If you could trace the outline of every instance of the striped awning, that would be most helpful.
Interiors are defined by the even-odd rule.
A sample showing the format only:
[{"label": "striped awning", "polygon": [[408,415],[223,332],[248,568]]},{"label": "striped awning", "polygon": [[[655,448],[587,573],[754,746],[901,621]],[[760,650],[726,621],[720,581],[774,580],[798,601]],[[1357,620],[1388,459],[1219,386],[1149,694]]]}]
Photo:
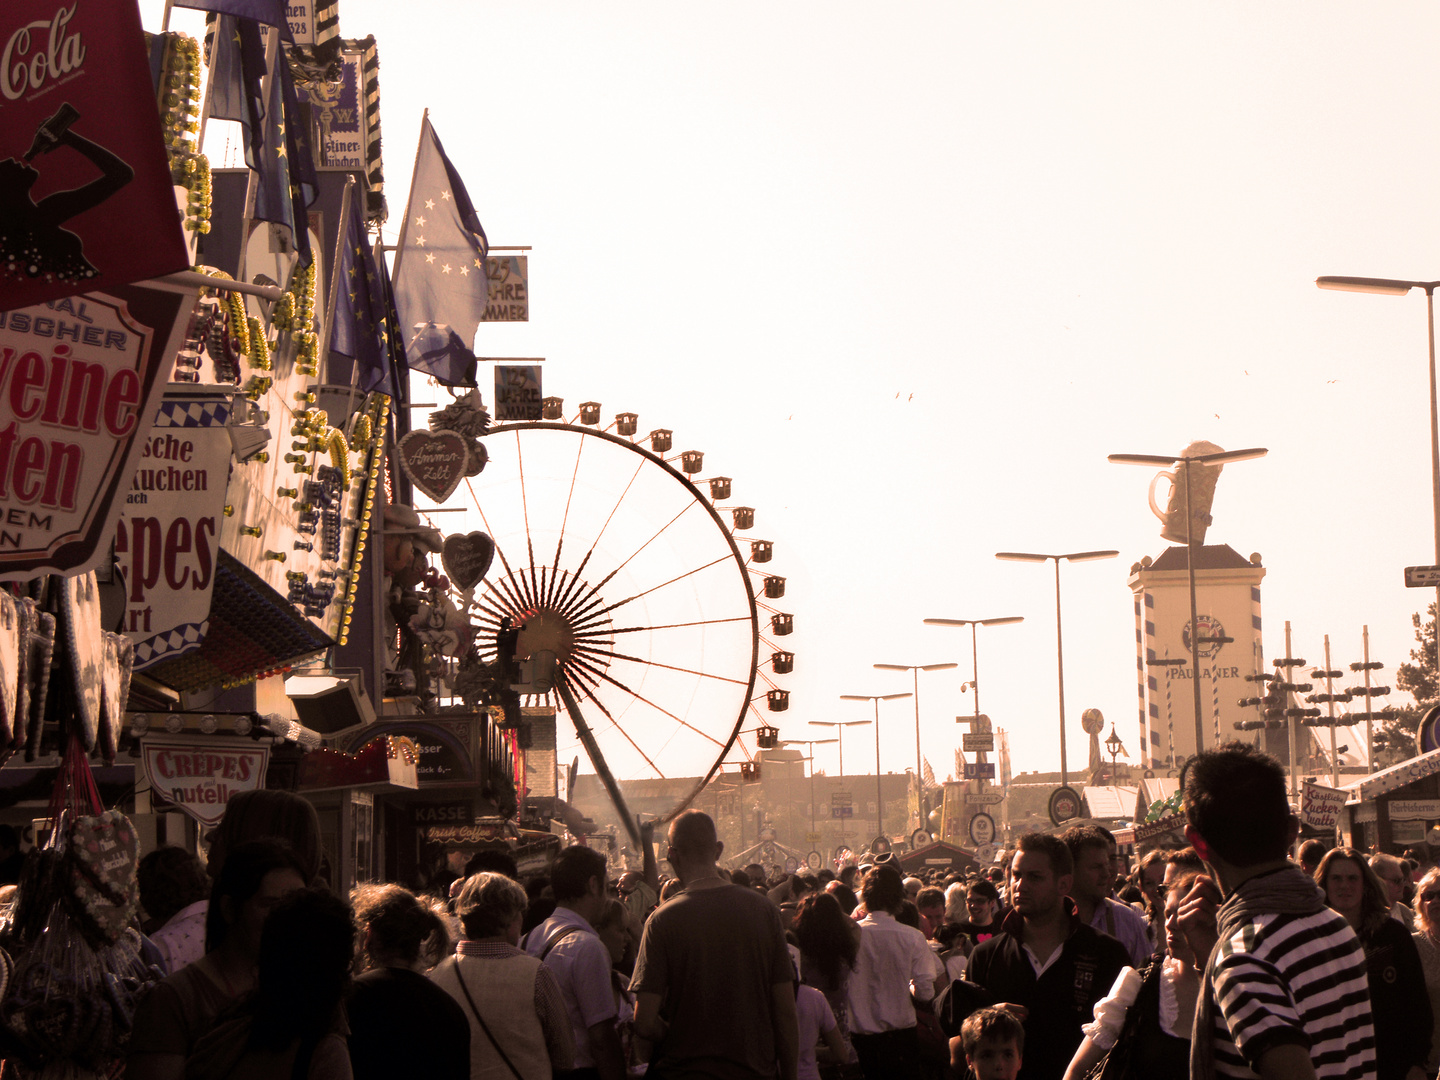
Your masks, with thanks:
[{"label": "striped awning", "polygon": [[1403,787],[1420,779],[1440,773],[1440,750],[1434,750],[1372,774],[1344,787],[1350,794],[1346,805],[1370,800]]}]

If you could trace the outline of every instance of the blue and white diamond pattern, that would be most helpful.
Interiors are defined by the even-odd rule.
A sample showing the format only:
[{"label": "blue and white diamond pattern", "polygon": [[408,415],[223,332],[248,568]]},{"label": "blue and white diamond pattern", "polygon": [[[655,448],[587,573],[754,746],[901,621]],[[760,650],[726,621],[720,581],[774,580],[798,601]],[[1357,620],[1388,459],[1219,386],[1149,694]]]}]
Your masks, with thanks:
[{"label": "blue and white diamond pattern", "polygon": [[182,624],[135,645],[134,670],[139,671],[164,659],[171,659],[199,648],[207,633],[209,621],[207,619],[199,623]]}]

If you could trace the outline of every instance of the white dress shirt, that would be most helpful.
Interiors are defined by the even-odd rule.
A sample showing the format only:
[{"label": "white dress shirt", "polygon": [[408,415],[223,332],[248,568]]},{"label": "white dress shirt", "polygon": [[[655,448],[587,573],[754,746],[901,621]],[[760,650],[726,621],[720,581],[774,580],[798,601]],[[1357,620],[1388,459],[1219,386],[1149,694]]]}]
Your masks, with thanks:
[{"label": "white dress shirt", "polygon": [[847,994],[851,1031],[862,1035],[915,1027],[916,1021],[911,995],[912,987],[916,999],[927,1002],[933,998],[936,961],[928,942],[919,930],[897,922],[891,914],[873,911],[860,922],[861,936],[855,969],[849,979]]}]

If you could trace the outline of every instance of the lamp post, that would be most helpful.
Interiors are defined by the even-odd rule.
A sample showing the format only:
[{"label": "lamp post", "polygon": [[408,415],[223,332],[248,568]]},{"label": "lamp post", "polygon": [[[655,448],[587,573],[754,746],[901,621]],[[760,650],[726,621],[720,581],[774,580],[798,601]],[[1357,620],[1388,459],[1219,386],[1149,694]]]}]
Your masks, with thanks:
[{"label": "lamp post", "polygon": [[917,805],[921,828],[925,827],[927,813],[925,803],[921,764],[920,710],[918,688],[918,674],[920,670],[929,671],[953,669],[958,667],[958,663],[937,663],[925,665],[904,665],[875,663],[873,668],[880,670],[912,671],[913,677],[915,708],[916,767],[915,775],[918,790]]},{"label": "lamp post", "polygon": [[1199,632],[1195,564],[1196,541],[1191,506],[1191,468],[1196,465],[1222,465],[1226,463],[1263,457],[1269,452],[1264,447],[1189,456],[1179,455],[1169,456],[1129,454],[1110,454],[1106,459],[1113,463],[1171,466],[1183,473],[1185,494],[1187,567],[1191,618],[1190,624],[1191,680],[1192,684],[1195,728],[1195,753],[1200,753],[1204,744],[1204,727],[1202,713],[1199,658],[1201,636]]},{"label": "lamp post", "polygon": [[884,836],[883,823],[883,794],[881,780],[879,726],[878,719],[878,704],[880,700],[894,700],[913,696],[909,692],[882,695],[840,695],[842,700],[868,700],[874,702],[874,714],[876,757],[877,819],[876,837]]},{"label": "lamp post", "polygon": [[927,618],[922,621],[928,625],[957,626],[969,626],[972,631],[972,680],[969,685],[975,694],[975,716],[980,716],[978,696],[978,649],[976,639],[976,628],[980,625],[995,625],[1019,623],[1024,621],[1022,617],[999,617],[975,620],[969,619]]},{"label": "lamp post", "polygon": [[817,742],[827,742],[834,741],[838,743],[839,761],[839,778],[843,779],[844,775],[843,766],[843,729],[852,726],[862,726],[870,724],[870,720],[860,721],[808,721],[812,725],[832,728],[836,729],[837,738],[833,740],[817,740]]},{"label": "lamp post", "polygon": [[[1386,295],[1406,295],[1413,289],[1423,289],[1426,295],[1429,368],[1429,394],[1431,469],[1431,488],[1434,529],[1435,564],[1440,566],[1440,418],[1437,414],[1437,377],[1433,294],[1440,281],[1415,281],[1391,279],[1336,276],[1323,276],[1316,279],[1317,286],[1323,289],[1372,293]],[[1440,665],[1440,635],[1437,635],[1436,652],[1438,665]],[[1440,613],[1440,584],[1437,584],[1437,613]]]},{"label": "lamp post", "polygon": [[1118,785],[1118,768],[1117,759],[1119,755],[1124,752],[1123,744],[1116,732],[1112,721],[1112,729],[1105,742],[1105,747],[1112,757],[1112,769],[1110,775],[1111,786]]},{"label": "lamp post", "polygon": [[1067,760],[1063,679],[1063,641],[1061,612],[1060,561],[1077,562],[1093,561],[1118,557],[1118,550],[1098,550],[1057,554],[1014,552],[996,552],[996,558],[1001,560],[1035,562],[1053,561],[1055,565],[1056,614],[1057,636],[1057,678],[1060,730],[1061,786],[1068,786],[1068,764]]},{"label": "lamp post", "polygon": [[792,739],[780,740],[786,744],[802,744],[807,746],[807,760],[810,766],[810,776],[811,834],[816,834],[815,802],[814,789],[814,768],[813,745],[836,743],[840,742],[838,738],[807,740]]}]

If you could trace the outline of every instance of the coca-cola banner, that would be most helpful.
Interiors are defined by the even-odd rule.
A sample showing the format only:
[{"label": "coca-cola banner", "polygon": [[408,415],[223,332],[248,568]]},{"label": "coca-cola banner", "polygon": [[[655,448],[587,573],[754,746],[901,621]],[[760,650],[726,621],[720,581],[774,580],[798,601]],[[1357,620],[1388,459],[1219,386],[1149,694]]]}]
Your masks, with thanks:
[{"label": "coca-cola banner", "polygon": [[135,671],[198,649],[207,632],[220,530],[233,445],[225,423],[229,413],[228,396],[171,394],[167,396],[143,439],[130,488],[125,494],[114,547],[125,585],[126,609],[122,630],[135,644]]},{"label": "coca-cola banner", "polygon": [[0,312],[0,578],[30,578],[47,572],[78,573],[91,568],[105,555],[166,383],[165,377],[181,344],[195,298],[194,290],[152,283],[119,286],[110,292],[71,296],[19,310]]},{"label": "coca-cola banner", "polygon": [[182,270],[189,266],[137,4],[130,0],[8,0],[0,6],[0,257],[0,312]]}]

